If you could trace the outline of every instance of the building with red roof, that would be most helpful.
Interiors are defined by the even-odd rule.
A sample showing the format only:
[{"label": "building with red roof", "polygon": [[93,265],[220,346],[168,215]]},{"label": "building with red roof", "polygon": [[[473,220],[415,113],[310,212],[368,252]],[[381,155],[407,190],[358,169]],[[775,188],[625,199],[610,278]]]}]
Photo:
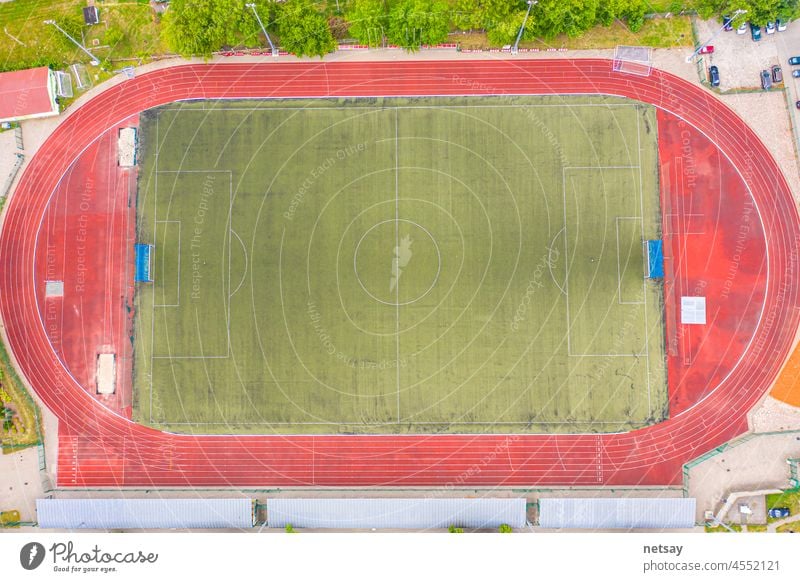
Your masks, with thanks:
[{"label": "building with red roof", "polygon": [[19,71],[0,73],[0,122],[18,121],[55,115],[59,114],[59,108],[56,100],[57,90],[57,82],[55,72],[46,67],[41,67]]}]

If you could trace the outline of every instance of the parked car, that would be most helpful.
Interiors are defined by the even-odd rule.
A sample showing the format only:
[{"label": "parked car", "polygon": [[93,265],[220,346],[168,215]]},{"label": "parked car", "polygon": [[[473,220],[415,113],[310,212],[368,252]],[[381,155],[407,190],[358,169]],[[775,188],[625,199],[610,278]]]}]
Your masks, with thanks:
[{"label": "parked car", "polygon": [[792,71],[792,76],[796,78],[800,78],[800,69],[796,69]]},{"label": "parked car", "polygon": [[750,23],[750,27],[751,37],[754,42],[757,42],[761,40],[761,28],[758,26],[752,23]]},{"label": "parked car", "polygon": [[796,108],[799,109],[800,109],[800,100],[796,101]]},{"label": "parked car", "polygon": [[766,70],[761,70],[761,83],[762,89],[766,90],[770,89],[772,85],[770,72]]},{"label": "parked car", "polygon": [[769,34],[773,34],[776,32],[776,28],[774,23],[772,22],[767,22],[766,27],[766,32],[769,36]]},{"label": "parked car", "polygon": [[725,31],[731,31],[733,30],[732,23],[732,19],[730,15],[723,15],[723,27]]},{"label": "parked car", "polygon": [[780,67],[776,65],[772,67],[772,79],[773,83],[782,83],[783,81],[782,71]]},{"label": "parked car", "polygon": [[744,22],[738,26],[736,30],[737,35],[743,35],[747,32],[748,26],[747,22]]},{"label": "parked car", "polygon": [[790,512],[789,508],[783,507],[778,507],[769,509],[768,513],[768,517],[777,519],[789,517],[790,516]]},{"label": "parked car", "polygon": [[777,18],[776,22],[777,30],[780,32],[786,31],[788,22]]},{"label": "parked car", "polygon": [[714,46],[712,45],[705,45],[699,50],[699,54],[712,54],[714,51]]},{"label": "parked car", "polygon": [[718,67],[716,65],[712,65],[709,69],[709,75],[711,86],[716,87],[720,85],[720,79]]},{"label": "parked car", "polygon": [[794,56],[789,58],[788,63],[791,65],[800,65],[800,56]]}]

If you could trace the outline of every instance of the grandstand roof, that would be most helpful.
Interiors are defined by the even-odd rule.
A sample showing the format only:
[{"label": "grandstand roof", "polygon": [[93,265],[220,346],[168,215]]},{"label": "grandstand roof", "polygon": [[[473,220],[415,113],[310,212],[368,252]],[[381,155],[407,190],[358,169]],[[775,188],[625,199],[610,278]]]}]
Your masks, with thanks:
[{"label": "grandstand roof", "polygon": [[18,71],[0,73],[0,122],[12,121],[56,115],[60,112],[56,101],[55,76],[48,66]]},{"label": "grandstand roof", "polygon": [[142,499],[36,499],[37,520],[40,528],[69,529],[159,529],[175,528],[198,529],[225,528],[247,529],[253,527],[253,501],[246,498],[220,499],[202,499],[148,498]]},{"label": "grandstand roof", "polygon": [[290,524],[294,527],[333,529],[417,529],[446,528],[450,526],[473,528],[496,528],[503,523],[518,528],[526,524],[526,500],[522,498],[332,498],[311,499],[303,498],[267,499],[267,514],[268,526],[280,528]]},{"label": "grandstand roof", "polygon": [[544,498],[539,501],[540,512],[539,525],[544,528],[563,529],[680,529],[693,527],[695,523],[696,500],[692,498]]}]

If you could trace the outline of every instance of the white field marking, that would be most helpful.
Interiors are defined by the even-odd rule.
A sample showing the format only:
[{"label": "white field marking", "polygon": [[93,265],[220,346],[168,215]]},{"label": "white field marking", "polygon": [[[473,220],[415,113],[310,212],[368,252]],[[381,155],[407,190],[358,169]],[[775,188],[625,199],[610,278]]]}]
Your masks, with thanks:
[{"label": "white field marking", "polygon": [[[227,289],[223,288],[223,295],[226,301],[226,319],[227,317],[226,326],[227,335],[226,348],[226,353],[230,358],[231,352],[231,318],[230,314],[231,304],[230,296],[231,286],[230,280],[231,272],[231,246],[233,195],[233,186],[232,172],[229,172],[229,208],[227,221],[228,237],[227,243],[228,249],[228,266]],[[223,287],[225,283],[223,280]],[[224,273],[221,275],[224,277]]]},{"label": "white field marking", "polygon": [[[191,355],[155,355],[155,345],[151,343],[151,387],[153,372],[152,360],[161,359],[174,360],[195,360],[218,359],[230,359],[230,296],[226,302],[226,324],[227,332],[226,353],[217,355],[205,355],[201,356]],[[232,197],[232,170],[182,170],[158,171],[156,162],[156,176],[160,173],[170,173],[174,174],[189,173],[223,173],[228,175],[229,181],[229,210],[227,227],[228,261],[228,285],[227,290],[230,291],[230,273],[231,269],[230,260],[231,235]],[[156,191],[154,197],[154,205],[157,209],[158,203],[158,191],[156,185]],[[159,306],[153,304],[153,329],[155,318],[155,308]],[[152,332],[152,339],[154,342],[154,328]],[[154,218],[157,218],[157,210],[154,213]],[[176,187],[173,181],[173,189]],[[225,286],[225,282],[223,279],[223,287]],[[226,294],[223,288],[223,296]],[[160,222],[155,219],[154,222]]]},{"label": "white field marking", "polygon": [[173,174],[184,174],[199,173],[203,174],[216,173],[223,173],[232,174],[232,170],[157,170],[157,173],[164,174],[172,173]]},{"label": "white field marking", "polygon": [[[153,385],[154,365],[153,358],[155,350],[155,343],[154,334],[156,311],[156,299],[155,288],[153,288],[151,294],[152,298],[151,317],[150,359],[148,374],[150,379],[149,400],[149,418],[151,425],[153,421]],[[158,170],[160,147],[160,137],[159,120],[160,116],[156,115],[156,141],[154,171],[154,186],[153,205],[154,209],[153,216],[154,224],[158,223],[157,216]],[[155,227],[153,230],[153,237],[155,237]]]},{"label": "white field marking", "polygon": [[230,231],[233,236],[235,236],[241,245],[244,253],[245,259],[245,266],[241,281],[237,287],[229,296],[229,301],[240,289],[244,283],[245,279],[246,279],[249,266],[249,258],[247,252],[246,247],[240,236],[232,228]]},{"label": "white field marking", "polygon": [[[767,264],[767,275],[765,285],[765,296],[769,294],[770,284],[769,275],[771,271],[770,252],[768,241],[768,235],[758,203],[740,169],[733,161],[725,150],[707,133],[686,119],[677,112],[648,102],[650,107],[667,112],[696,130],[712,143],[723,156],[729,161],[745,186],[754,204],[766,243],[765,249]],[[710,392],[692,406],[674,416],[676,418],[689,413],[692,409],[711,397],[731,376],[735,371],[748,352],[757,334],[754,331],[737,361],[731,369]],[[403,98],[424,97],[509,97],[539,95],[528,93],[505,93],[499,94],[486,93],[482,94],[470,93],[472,94],[424,95],[404,95]],[[579,96],[590,97],[605,96],[623,99],[631,99],[627,96],[611,93],[569,93],[568,96]],[[215,99],[222,101],[239,101],[255,99],[270,100],[285,99],[281,97],[261,97],[257,98],[239,97],[223,97]],[[763,319],[766,302],[763,300],[755,326],[757,332]],[[111,409],[107,409],[110,413],[125,423],[135,424],[132,420]],[[82,385],[65,365],[62,370],[77,385]],[[320,95],[297,95],[294,99],[319,99]],[[114,122],[104,130],[100,134],[125,121],[129,115]],[[218,438],[240,438],[240,435],[213,434]],[[36,304],[37,311],[41,325],[44,329],[44,321],[40,307]],[[337,95],[336,98],[363,98],[363,95]],[[88,144],[76,155],[76,159],[82,155],[97,139]],[[397,434],[377,434],[370,437],[385,437],[396,438]],[[34,252],[38,249],[39,233],[37,233],[34,245]],[[508,433],[523,436],[534,434],[550,434],[548,433]],[[346,437],[350,435],[328,434],[325,438],[336,437]],[[374,95],[371,97],[382,97],[386,98],[399,97],[396,95]],[[62,176],[51,194],[51,199],[64,177]],[[197,101],[193,98],[175,100],[176,102],[191,101]],[[630,431],[619,431],[604,434],[626,434]],[[584,433],[569,433],[576,435],[592,435],[596,433],[590,432]],[[615,104],[596,104],[606,106],[618,106]],[[312,434],[307,435],[298,434],[292,436],[316,436]],[[463,433],[466,436],[472,436],[472,433]],[[462,433],[448,433],[453,435],[457,435]],[[40,220],[41,221],[44,215],[44,210]]]},{"label": "white field marking", "polygon": [[[396,317],[395,335],[396,353],[395,363],[396,371],[397,414],[397,422],[399,423],[401,419],[400,400],[400,296],[400,272],[398,268],[396,286],[395,284],[396,296],[396,307],[395,311]],[[397,107],[395,110],[395,216],[395,247],[399,250],[399,152],[399,123],[398,119],[399,115]],[[431,288],[436,285],[435,281]]]},{"label": "white field marking", "polygon": [[[466,421],[460,422],[412,421],[396,422],[398,421],[370,422],[366,423],[362,420],[348,421],[350,420],[323,422],[303,421],[275,422],[263,421],[243,422],[242,425],[253,425],[264,426],[279,425],[284,426],[301,425],[334,426],[351,425],[365,427],[371,426],[432,425],[448,426],[455,425],[479,425],[492,426],[515,425],[566,425],[585,424],[589,425],[598,424],[634,425],[649,426],[642,422],[633,422],[629,419],[618,421],[603,421],[599,420],[575,421],[505,421],[501,422],[493,421]],[[238,426],[229,422],[160,422],[159,424],[167,426],[213,426],[217,425],[232,426]],[[466,433],[470,434],[486,434],[492,436],[503,436],[507,434],[502,432],[488,433]],[[347,436],[333,433],[315,435],[327,438],[334,436]],[[242,432],[231,435],[218,435],[221,436],[251,436],[250,433]],[[403,433],[387,433],[368,436],[396,436]],[[528,436],[533,436],[538,433],[519,433]],[[444,433],[451,437],[460,433]],[[596,433],[565,433],[571,435]],[[305,435],[290,433],[290,436],[303,436]],[[559,433],[542,433],[546,435],[551,435]],[[606,434],[621,434],[619,433],[602,433]]]},{"label": "white field marking", "polygon": [[[155,221],[156,229],[158,224],[167,224],[174,223],[178,224],[178,266],[177,270],[178,274],[177,281],[178,281],[177,300],[177,304],[155,304],[155,289],[153,289],[154,293],[154,308],[159,307],[180,307],[180,284],[181,262],[181,244],[182,220],[170,220],[168,221]],[[151,267],[152,273],[152,280],[154,281],[158,280],[156,276],[157,270],[153,267]],[[155,229],[154,230],[154,236],[155,234]]]},{"label": "white field marking", "polygon": [[[571,166],[562,168],[562,185],[564,224],[565,274],[566,297],[567,337],[568,357],[637,357],[647,357],[647,352],[630,353],[602,354],[596,353],[590,354],[586,353],[580,354],[576,354],[572,353],[571,344],[571,328],[572,324],[570,316],[569,305],[569,276],[568,229],[566,210],[567,206],[566,189],[566,171],[576,169],[583,170],[629,169],[635,168],[638,166]],[[640,196],[642,190],[640,182]]]},{"label": "white field marking", "polygon": [[[640,305],[644,303],[644,301],[622,301],[622,294],[621,268],[620,257],[619,220],[634,220],[639,221],[644,220],[640,217],[619,216],[615,218],[615,223],[617,250],[616,254],[617,258],[618,290],[618,304],[623,305]],[[643,283],[643,293],[646,292]]]},{"label": "white field marking", "polygon": [[[393,109],[409,110],[414,109],[488,109],[519,108],[565,108],[572,109],[586,107],[618,108],[628,108],[635,109],[638,105],[625,103],[580,103],[576,104],[526,104],[446,105],[405,105],[392,106]],[[178,111],[182,113],[193,112],[241,111],[278,111],[287,110],[291,111],[340,110],[352,111],[353,109],[374,110],[384,110],[383,107],[360,105],[343,106],[277,107],[273,106],[263,107],[217,107],[210,109],[171,107],[159,107],[163,111]],[[435,98],[463,97],[484,98],[488,95],[442,95],[440,96],[430,96]],[[429,96],[389,96],[384,99],[425,98]],[[503,94],[494,97],[529,97],[537,95],[521,95]],[[307,98],[291,98],[299,100],[323,100],[328,98],[316,96]],[[356,99],[369,99],[370,97],[361,96]],[[261,100],[270,100],[266,98],[251,98]],[[271,98],[279,101],[286,98]],[[223,99],[227,98],[213,98],[212,100]],[[565,96],[582,96],[578,94]],[[234,97],[229,100],[240,100]]]},{"label": "white field marking", "polygon": [[[679,278],[680,284],[678,287],[680,296],[691,295],[688,291],[688,262],[685,255],[686,245],[681,243],[680,267],[683,274]],[[684,198],[683,185],[683,157],[679,157],[674,159],[676,175],[677,175],[676,186],[678,193],[677,201],[679,218],[681,217],[680,210],[683,206],[682,202]],[[692,326],[684,326],[676,321],[676,325],[680,328],[683,333],[682,338],[686,338],[684,345],[691,344]],[[679,240],[683,240],[684,225],[682,220],[677,221],[677,232],[672,234]],[[691,354],[688,350],[683,353],[683,362],[684,366],[690,366],[692,362]]]},{"label": "white field marking", "polygon": [[[647,387],[648,407],[648,417],[652,414],[651,382],[650,377],[649,333],[647,299],[647,291],[643,277],[642,283],[644,302],[644,323],[645,345],[645,360]],[[640,212],[642,219],[640,224],[642,241],[645,241],[644,224],[644,205],[643,182],[641,163],[641,153],[642,149],[641,142],[640,114],[638,111],[635,116],[637,121],[637,160],[639,167]],[[661,334],[663,338],[663,329]]]},{"label": "white field marking", "polygon": [[[84,308],[83,295],[80,295],[80,303],[81,323],[82,345],[84,356],[85,361],[87,366],[87,370],[92,369],[93,364],[90,360],[90,357],[87,348],[87,341],[85,332],[84,319],[83,315],[84,313]],[[96,369],[94,375],[96,383]],[[95,361],[94,366],[97,366]],[[62,300],[62,304],[64,303]],[[63,315],[62,320],[63,322]]]},{"label": "white field marking", "polygon": [[[384,220],[375,224],[364,233],[356,244],[353,259],[353,266],[356,279],[363,291],[371,298],[379,303],[389,306],[406,306],[417,302],[423,299],[435,288],[441,273],[441,266],[442,264],[440,248],[432,233],[415,221],[397,218],[399,215],[399,202],[396,201],[396,206],[395,210],[396,218]],[[437,253],[438,263],[437,272],[431,284],[426,291],[416,298],[400,303],[398,294],[396,294],[396,301],[392,302],[383,300],[373,294],[364,283],[359,274],[357,258],[360,247],[367,236],[376,228],[390,222],[394,222],[396,227],[396,245],[400,245],[397,239],[398,224],[402,222],[413,225],[426,233],[431,240]],[[381,202],[369,207],[370,209],[386,202]],[[417,201],[414,199],[407,199],[407,201]]]},{"label": "white field marking", "polygon": [[550,252],[553,247],[552,242],[556,240],[561,233],[564,233],[564,236],[566,236],[565,227],[561,227],[563,228],[555,235],[551,241],[551,245],[548,249],[548,259],[547,261],[549,270],[553,281],[556,286],[560,291],[562,295],[567,295],[566,291],[558,282],[552,270],[552,262],[550,259]]}]

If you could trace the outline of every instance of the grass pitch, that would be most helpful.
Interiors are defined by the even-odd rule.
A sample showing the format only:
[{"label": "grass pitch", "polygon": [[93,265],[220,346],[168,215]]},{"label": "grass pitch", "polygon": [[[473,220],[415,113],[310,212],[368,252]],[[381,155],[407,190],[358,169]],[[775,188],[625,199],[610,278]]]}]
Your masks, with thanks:
[{"label": "grass pitch", "polygon": [[141,117],[138,210],[138,241],[154,244],[153,283],[137,287],[134,414],[137,421],[171,431],[201,433],[611,432],[635,428],[665,419],[667,395],[661,286],[644,278],[644,240],[659,237],[656,124],[654,108],[629,100],[600,97],[523,97],[192,102],[154,109]]}]

